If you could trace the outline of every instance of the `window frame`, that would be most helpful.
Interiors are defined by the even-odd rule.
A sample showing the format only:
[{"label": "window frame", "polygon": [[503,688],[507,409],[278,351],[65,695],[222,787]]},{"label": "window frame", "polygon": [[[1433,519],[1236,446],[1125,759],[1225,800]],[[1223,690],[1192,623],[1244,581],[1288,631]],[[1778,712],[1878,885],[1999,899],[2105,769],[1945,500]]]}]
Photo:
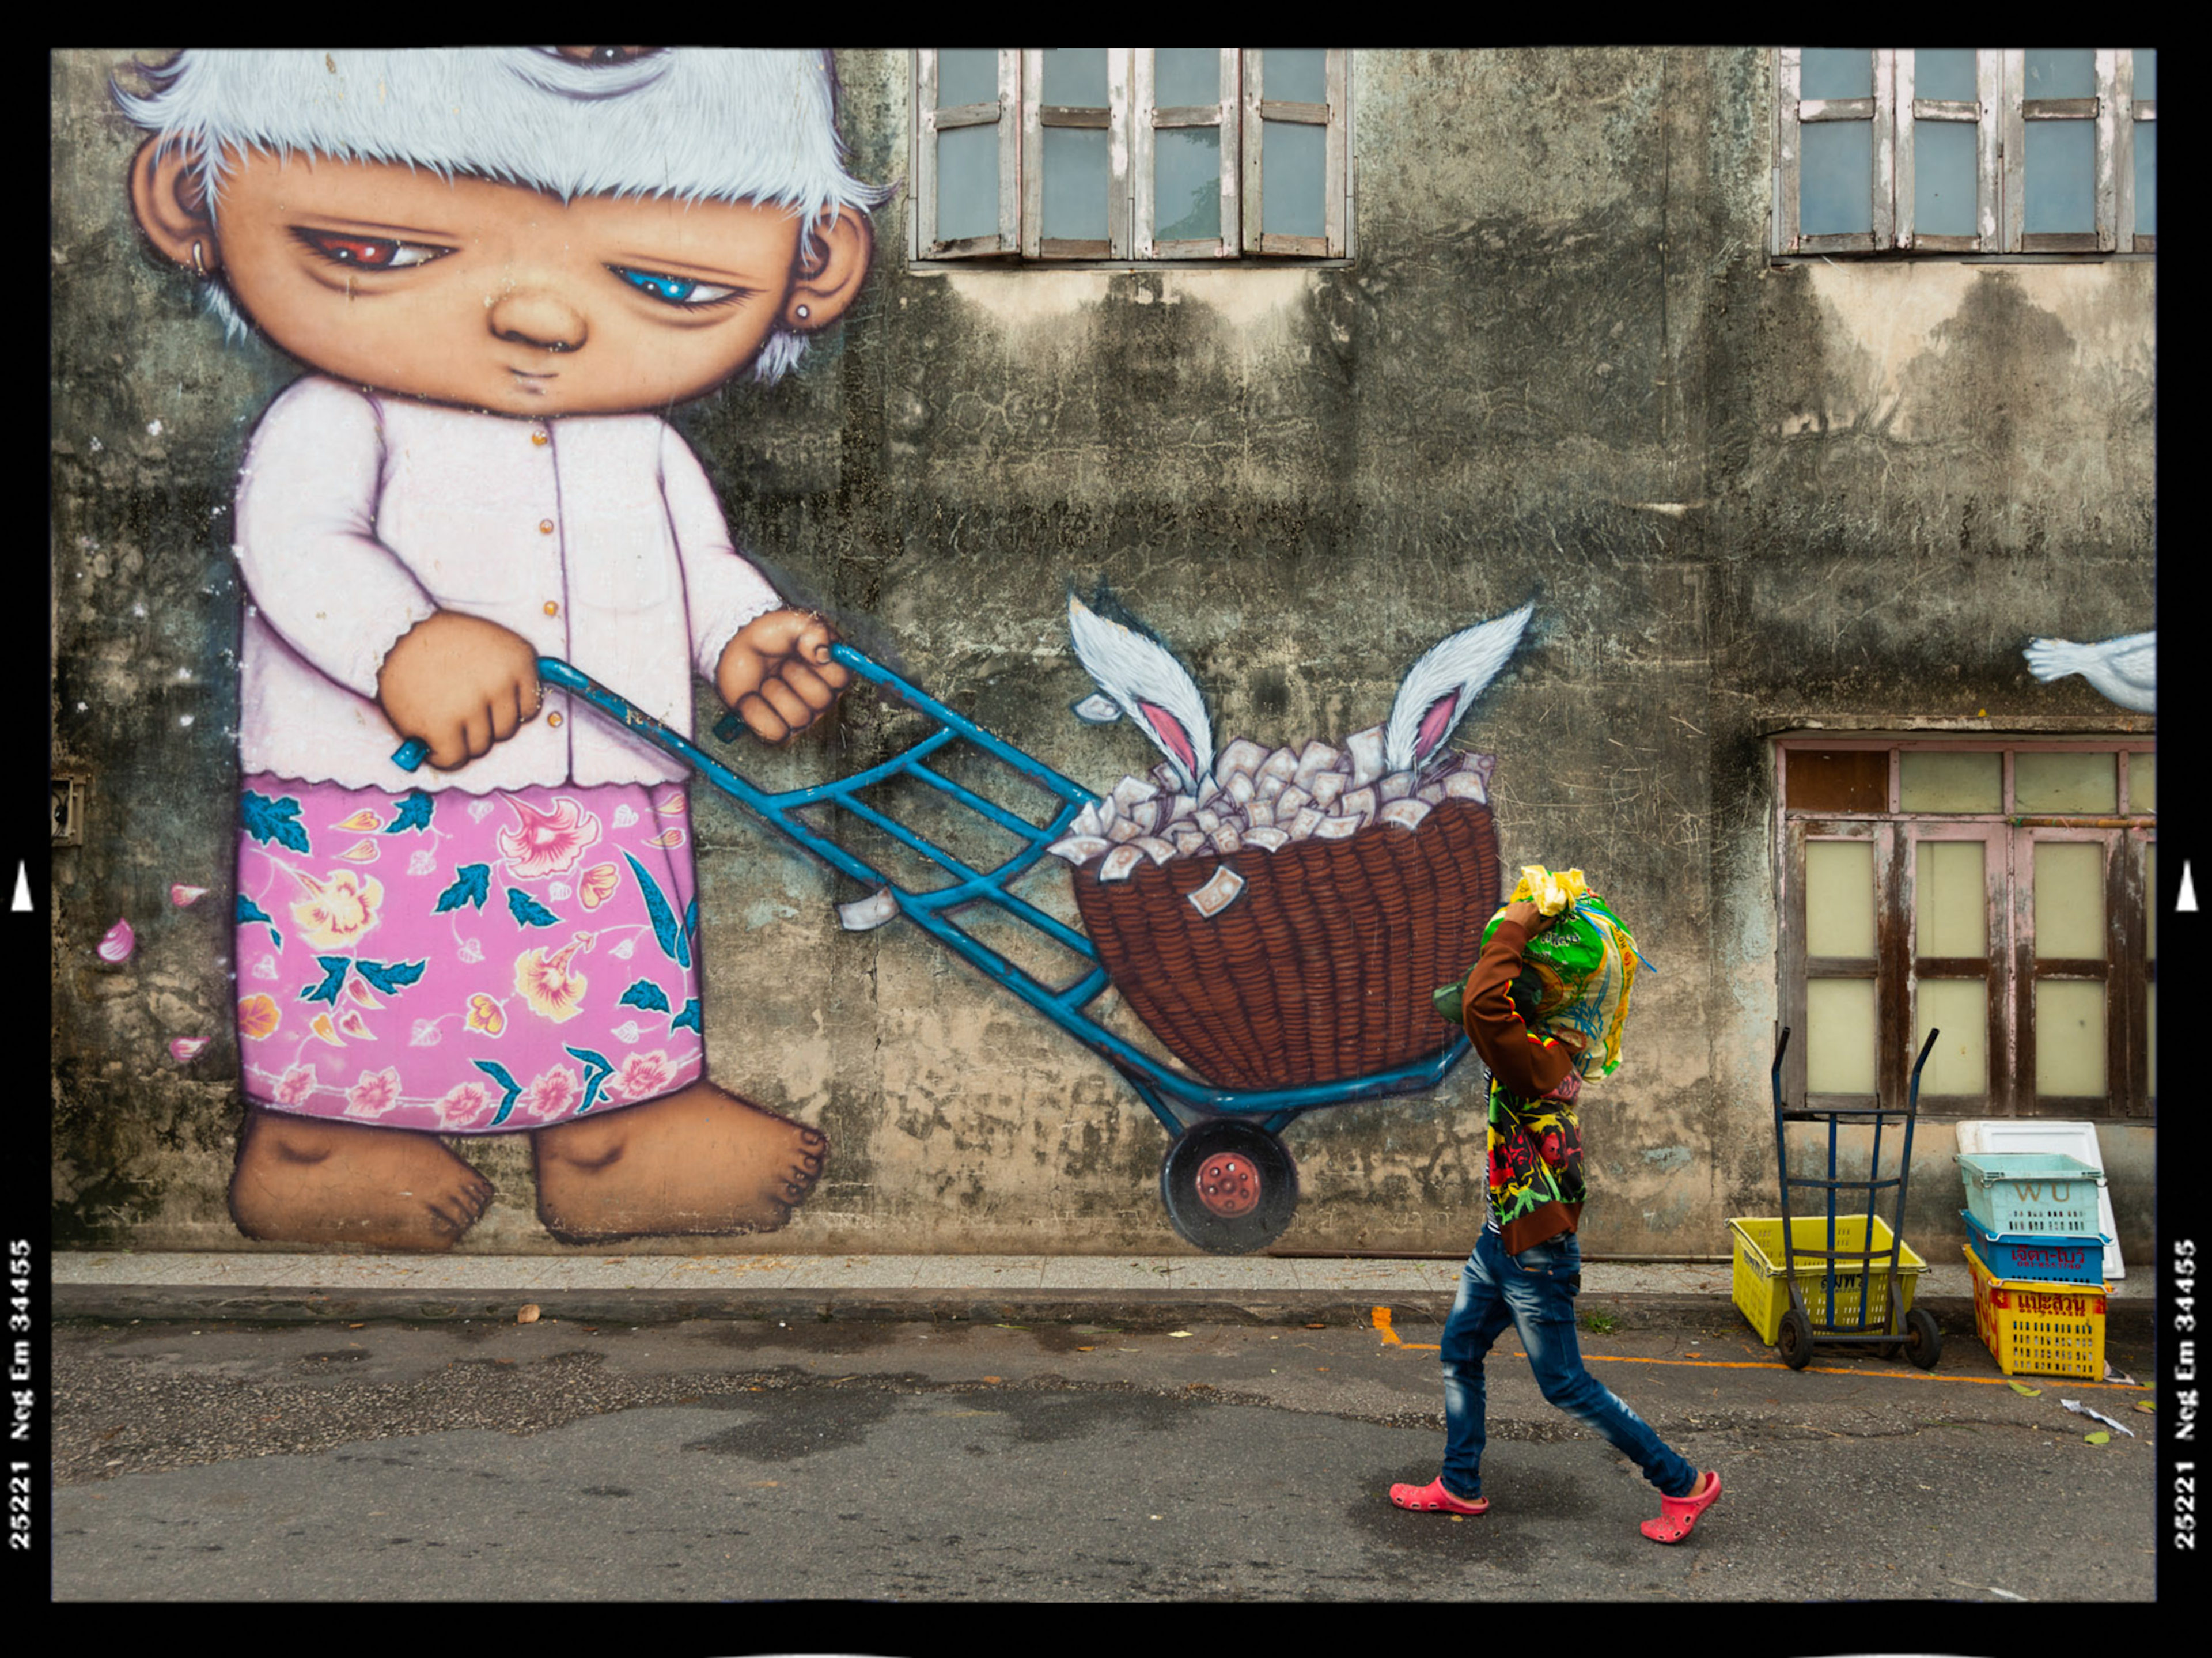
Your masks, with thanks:
[{"label": "window frame", "polygon": [[[1042,49],[999,48],[999,104],[936,108],[940,48],[914,48],[911,66],[915,188],[908,233],[908,258],[922,264],[988,260],[1065,268],[1247,262],[1254,264],[1341,263],[1350,258],[1352,240],[1351,49],[1324,47],[1325,104],[1285,104],[1261,97],[1264,48],[1224,47],[1220,106],[1160,110],[1152,99],[1158,48],[1107,48],[1109,104],[1103,124],[1109,134],[1109,234],[1104,240],[1049,240],[1042,235],[1043,133],[1054,126],[1099,126],[1096,112],[1064,110],[1042,104]],[[1156,240],[1155,157],[1158,130],[1214,125],[1222,135],[1221,234],[1218,240]],[[1322,236],[1290,237],[1262,232],[1264,124],[1285,120],[1325,126]],[[944,131],[994,123],[999,126],[999,226],[995,234],[948,240],[937,237],[939,190],[938,141]]]},{"label": "window frame", "polygon": [[[1814,1109],[1904,1101],[1925,1024],[1917,988],[1923,979],[1960,979],[1972,957],[1923,957],[1918,953],[1917,846],[1930,841],[1982,841],[1988,921],[1984,1093],[1920,1096],[1921,1110],[1942,1116],[2150,1118],[2156,1109],[2148,1021],[2156,981],[2148,859],[2156,841],[2156,812],[2133,805],[2130,756],[2157,752],[2154,736],[2064,737],[2027,734],[1965,738],[1846,735],[1799,730],[1773,735],[1780,1023],[1800,1034],[1785,1057],[1784,1089]],[[2039,958],[2035,955],[2033,860],[2038,844],[2095,841],[2104,847],[2105,955],[2100,958]],[[1869,962],[1808,954],[1807,842],[1844,838],[1873,842],[1875,958]],[[2039,1095],[2035,1083],[2038,984],[2087,979],[2105,984],[2106,1094],[2100,1096]],[[1807,1092],[1809,983],[1832,978],[1872,978],[1875,987],[1875,1093]],[[2117,810],[2112,812],[2022,813],[2015,807],[2015,756],[2057,751],[2113,752]],[[1911,751],[2001,752],[2001,811],[1908,812],[1901,808],[1901,756]],[[1787,793],[1789,755],[1801,750],[1887,752],[1884,809],[1792,808]]]},{"label": "window frame", "polygon": [[[1774,51],[1775,101],[1772,251],[1777,258],[1945,254],[2037,256],[2155,252],[2155,234],[2136,234],[2134,150],[2138,127],[2156,118],[2155,100],[2134,99],[2135,48],[2091,48],[2097,91],[2092,99],[2032,100],[2025,97],[2026,49],[1976,49],[1976,100],[1923,100],[1916,95],[1916,49],[1871,47],[1875,90],[1871,98],[1820,100],[1801,97],[1802,47],[1776,47]],[[2088,231],[2029,233],[2025,229],[2026,130],[2029,121],[2087,120],[2094,123],[2094,228]],[[1845,120],[1871,123],[1873,158],[1869,187],[1869,230],[1802,234],[1802,129],[1808,125]],[[1975,235],[1922,235],[1914,227],[1917,136],[1919,122],[1971,120],[1977,124]]]}]

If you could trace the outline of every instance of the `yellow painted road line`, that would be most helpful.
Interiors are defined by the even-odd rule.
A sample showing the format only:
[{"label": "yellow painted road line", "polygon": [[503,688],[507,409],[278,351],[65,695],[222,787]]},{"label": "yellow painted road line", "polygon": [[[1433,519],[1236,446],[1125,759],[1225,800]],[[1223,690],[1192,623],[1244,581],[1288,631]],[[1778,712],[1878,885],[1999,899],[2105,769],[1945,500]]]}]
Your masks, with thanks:
[{"label": "yellow painted road line", "polygon": [[[1996,1385],[2009,1385],[2013,1378],[2003,1376],[1941,1376],[1917,1370],[1870,1370],[1807,1365],[1805,1370],[1813,1373]],[[1674,1359],[1583,1352],[1584,1362],[1622,1362],[1683,1367],[1788,1370],[1789,1366],[1774,1361],[1725,1361]],[[1372,1322],[1385,1345],[1409,1351],[1440,1351],[1439,1344],[1417,1344],[1402,1341],[1392,1327],[1390,1311],[1387,1307],[1372,1308]],[[2047,1386],[2078,1389],[2147,1391],[2141,1384],[2095,1382],[2071,1378],[2037,1377]],[[1510,1350],[1514,1357],[1527,1357],[1517,1350]]]}]

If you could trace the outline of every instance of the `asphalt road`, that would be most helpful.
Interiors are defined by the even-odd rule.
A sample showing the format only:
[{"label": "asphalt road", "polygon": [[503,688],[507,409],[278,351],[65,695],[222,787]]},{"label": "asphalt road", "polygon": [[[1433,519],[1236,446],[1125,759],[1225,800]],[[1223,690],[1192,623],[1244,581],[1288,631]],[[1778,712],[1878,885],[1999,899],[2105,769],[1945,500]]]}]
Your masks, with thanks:
[{"label": "asphalt road", "polygon": [[[1395,1510],[1387,1485],[1434,1474],[1443,1437],[1434,1326],[1109,1327],[720,1321],[677,1324],[67,1325],[54,1333],[53,1592],[58,1600],[1463,1600],[1499,1605],[1565,1600],[2122,1601],[2154,1597],[2153,1441],[2133,1392],[2041,1380],[2034,1399],[2008,1387],[1971,1335],[1952,1334],[1937,1372],[1823,1350],[1806,1372],[1782,1370],[1729,1309],[1702,1322],[1584,1335],[1592,1369],[1696,1462],[1722,1471],[1727,1493],[1682,1546],[1654,1546],[1636,1529],[1657,1503],[1632,1466],[1543,1403],[1510,1337],[1491,1362],[1490,1515],[1466,1521]],[[2076,1397],[2139,1428],[2096,1446],[2059,1397]]]}]

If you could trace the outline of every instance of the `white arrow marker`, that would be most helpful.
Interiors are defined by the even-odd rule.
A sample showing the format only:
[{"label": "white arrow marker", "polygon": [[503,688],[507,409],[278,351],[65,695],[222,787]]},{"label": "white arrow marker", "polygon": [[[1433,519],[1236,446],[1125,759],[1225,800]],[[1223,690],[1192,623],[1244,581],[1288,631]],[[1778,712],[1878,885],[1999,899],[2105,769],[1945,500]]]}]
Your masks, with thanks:
[{"label": "white arrow marker", "polygon": [[2194,890],[2188,862],[2185,859],[2176,907],[2177,912],[2197,912],[2198,907]]},{"label": "white arrow marker", "polygon": [[[11,908],[15,911],[30,911],[33,907],[28,887],[27,865],[19,860],[19,873]],[[2185,864],[2185,880],[2186,878],[2186,867]]]}]

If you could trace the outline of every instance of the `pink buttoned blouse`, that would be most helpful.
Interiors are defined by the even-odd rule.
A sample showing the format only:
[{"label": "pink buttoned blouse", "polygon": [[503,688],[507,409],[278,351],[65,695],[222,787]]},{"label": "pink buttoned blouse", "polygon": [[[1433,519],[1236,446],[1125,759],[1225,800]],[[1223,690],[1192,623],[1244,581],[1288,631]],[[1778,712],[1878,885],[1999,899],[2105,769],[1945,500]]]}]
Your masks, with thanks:
[{"label": "pink buttoned blouse", "polygon": [[307,376],[284,392],[264,415],[245,456],[237,505],[237,547],[248,596],[241,659],[241,770],[398,792],[676,780],[686,768],[550,685],[539,714],[481,758],[451,771],[404,772],[390,758],[402,741],[375,701],[377,672],[394,642],[438,610],[457,610],[501,624],[611,688],[678,732],[690,734],[693,670],[712,680],[725,645],[745,623],[783,603],[760,573],[735,550],[710,483],[684,439],[651,414],[530,420],[443,407]]}]

